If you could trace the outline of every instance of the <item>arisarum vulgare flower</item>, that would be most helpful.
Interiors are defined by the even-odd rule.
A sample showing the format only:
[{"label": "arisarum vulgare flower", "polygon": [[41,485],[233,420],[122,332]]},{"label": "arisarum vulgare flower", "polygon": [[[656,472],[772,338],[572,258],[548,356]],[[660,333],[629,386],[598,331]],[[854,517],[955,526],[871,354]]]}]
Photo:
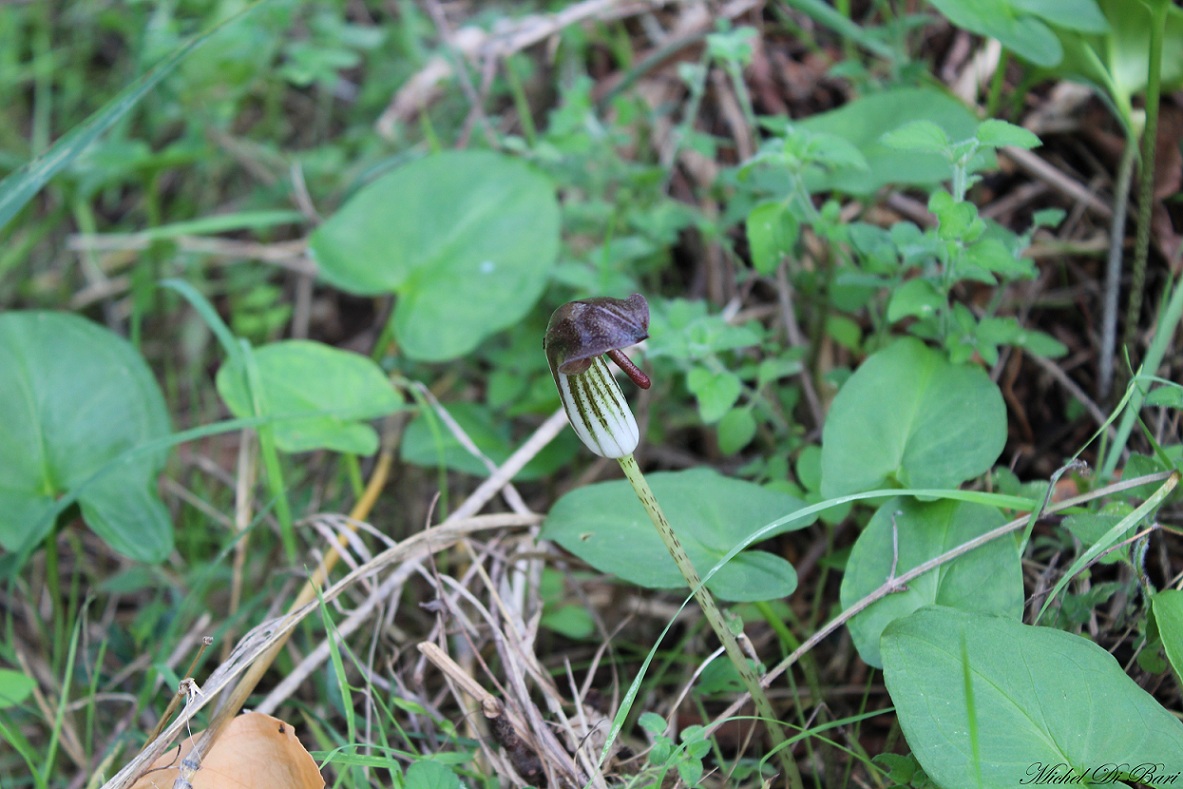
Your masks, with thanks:
[{"label": "arisarum vulgare flower", "polygon": [[648,337],[649,309],[644,297],[636,293],[627,299],[594,298],[566,303],[552,314],[544,337],[544,350],[565,410],[573,429],[590,450],[604,457],[616,459],[711,626],[752,697],[758,717],[765,722],[790,789],[801,789],[802,781],[783,732],[760,679],[666,517],[632,454],[640,440],[637,424],[618,384],[603,357],[608,355],[639,387],[648,389],[651,381],[620,350]]},{"label": "arisarum vulgare flower", "polygon": [[639,294],[634,294],[626,300],[602,297],[570,302],[557,309],[550,318],[544,340],[544,350],[565,410],[576,434],[592,452],[607,458],[621,458],[631,454],[639,442],[639,430],[635,419],[614,376],[603,357],[607,354],[639,387],[648,388],[651,380],[620,350],[648,337],[649,311],[647,301]]}]

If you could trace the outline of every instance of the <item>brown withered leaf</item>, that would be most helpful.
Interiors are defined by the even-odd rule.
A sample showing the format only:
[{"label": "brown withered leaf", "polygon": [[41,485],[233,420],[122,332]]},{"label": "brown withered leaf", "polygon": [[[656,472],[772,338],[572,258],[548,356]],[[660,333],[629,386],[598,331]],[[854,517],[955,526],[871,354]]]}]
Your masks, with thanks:
[{"label": "brown withered leaf", "polygon": [[[278,786],[293,789],[323,789],[325,783],[313,759],[297,738],[291,725],[274,717],[260,713],[246,713],[233,719],[215,743],[197,771],[188,776],[192,789],[273,789]],[[185,739],[179,749],[172,748],[132,785],[131,789],[172,789],[177,778],[182,775],[182,764],[200,733]]]}]

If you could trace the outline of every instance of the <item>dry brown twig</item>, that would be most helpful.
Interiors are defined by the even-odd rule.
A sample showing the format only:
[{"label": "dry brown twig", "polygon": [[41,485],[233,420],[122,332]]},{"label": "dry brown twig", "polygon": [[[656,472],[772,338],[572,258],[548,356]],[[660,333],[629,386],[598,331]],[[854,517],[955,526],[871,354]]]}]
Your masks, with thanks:
[{"label": "dry brown twig", "polygon": [[445,43],[452,51],[453,58],[437,55],[430,58],[426,65],[400,88],[375,124],[376,132],[387,140],[394,139],[396,125],[414,118],[438,99],[442,93],[441,84],[454,75],[454,62],[458,60],[487,62],[507,57],[548,39],[568,27],[592,20],[604,21],[632,16],[666,4],[667,0],[654,0],[650,2],[635,2],[631,0],[585,0],[553,14],[534,14],[508,21],[491,31],[469,26],[456,30]]},{"label": "dry brown twig", "polygon": [[[104,785],[102,789],[126,789],[146,767],[154,762],[180,733],[189,720],[222,692],[238,681],[194,750],[198,755],[206,753],[227,721],[237,712],[298,623],[318,608],[319,602],[329,603],[358,582],[393,564],[421,559],[432,553],[448,548],[471,533],[537,524],[537,520],[520,514],[473,517],[542,447],[556,436],[565,424],[565,414],[560,410],[541,425],[507,461],[466,499],[447,521],[410,537],[376,556],[327,588],[323,588],[329,570],[336,559],[336,551],[330,552],[309,581],[286,616],[263,623],[244,636],[226,661],[217,667],[203,685],[204,695],[191,701],[160,737],[149,744]],[[391,462],[388,451],[384,450],[370,485],[355,509],[367,512],[380,491],[385,475],[382,464]]]}]

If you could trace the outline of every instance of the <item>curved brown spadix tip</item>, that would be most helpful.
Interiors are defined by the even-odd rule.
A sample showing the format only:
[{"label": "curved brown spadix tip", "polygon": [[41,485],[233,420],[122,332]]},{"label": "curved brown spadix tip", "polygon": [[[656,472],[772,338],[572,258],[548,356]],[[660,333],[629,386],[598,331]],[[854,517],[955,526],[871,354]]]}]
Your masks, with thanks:
[{"label": "curved brown spadix tip", "polygon": [[649,311],[647,301],[639,294],[633,294],[627,299],[600,297],[570,302],[557,309],[552,315],[545,335],[544,346],[551,369],[569,375],[574,375],[587,371],[596,357],[607,354],[621,367],[638,386],[648,388],[649,378],[619,351],[648,338]]},{"label": "curved brown spadix tip", "polygon": [[614,361],[639,388],[644,389],[649,389],[651,385],[651,379],[641,370],[620,349],[612,349],[607,352],[608,357]]}]

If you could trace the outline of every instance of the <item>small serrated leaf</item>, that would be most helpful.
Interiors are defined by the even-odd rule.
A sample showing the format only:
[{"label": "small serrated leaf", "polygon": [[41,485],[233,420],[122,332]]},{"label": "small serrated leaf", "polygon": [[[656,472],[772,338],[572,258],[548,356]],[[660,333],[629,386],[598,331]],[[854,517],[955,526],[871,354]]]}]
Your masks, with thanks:
[{"label": "small serrated leaf", "polygon": [[1026,149],[1032,149],[1042,144],[1038,136],[1024,128],[999,119],[988,119],[979,126],[975,138],[984,145],[996,148],[1003,147],[1016,147]]},{"label": "small serrated leaf", "polygon": [[782,260],[791,254],[799,236],[799,223],[785,205],[779,202],[766,202],[755,207],[750,213],[746,222],[746,232],[751,252],[752,263],[757,272],[767,275],[774,273]]},{"label": "small serrated leaf", "polygon": [[886,145],[895,149],[944,154],[948,152],[950,147],[950,141],[946,132],[939,125],[927,120],[917,120],[906,124],[883,135],[882,142]]},{"label": "small serrated leaf", "polygon": [[701,419],[707,424],[718,422],[737,401],[743,388],[737,375],[727,370],[712,371],[702,367],[695,367],[687,374],[687,385],[698,401]]}]

